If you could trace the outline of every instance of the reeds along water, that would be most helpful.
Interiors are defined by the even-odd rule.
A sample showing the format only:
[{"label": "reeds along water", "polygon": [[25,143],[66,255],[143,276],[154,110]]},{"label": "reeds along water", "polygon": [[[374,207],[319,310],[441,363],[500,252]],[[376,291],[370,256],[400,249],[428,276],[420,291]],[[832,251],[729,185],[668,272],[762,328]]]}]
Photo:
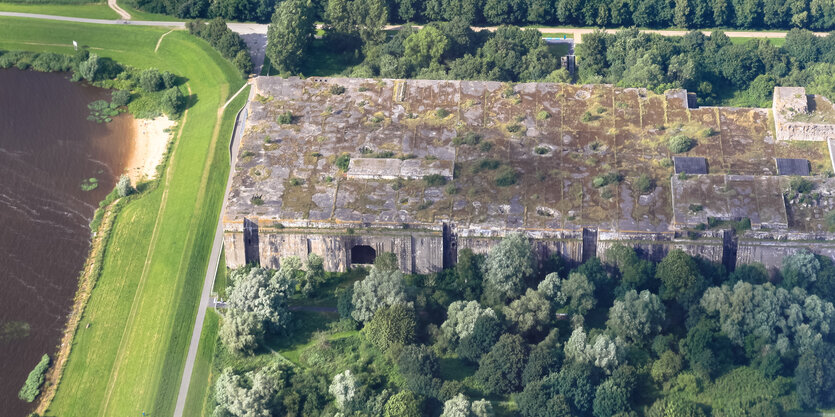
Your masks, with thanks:
[{"label": "reeds along water", "polygon": [[[10,417],[24,417],[32,407],[17,398],[17,394],[28,374],[44,353],[54,354],[77,288],[79,274],[89,250],[90,236],[88,225],[99,202],[113,187],[130,153],[132,118],[128,115],[120,115],[106,125],[87,120],[89,113],[87,105],[96,99],[109,99],[110,91],[69,81],[69,74],[0,69],[0,410],[0,414]],[[82,191],[82,182],[94,177],[98,185],[91,191]]]}]

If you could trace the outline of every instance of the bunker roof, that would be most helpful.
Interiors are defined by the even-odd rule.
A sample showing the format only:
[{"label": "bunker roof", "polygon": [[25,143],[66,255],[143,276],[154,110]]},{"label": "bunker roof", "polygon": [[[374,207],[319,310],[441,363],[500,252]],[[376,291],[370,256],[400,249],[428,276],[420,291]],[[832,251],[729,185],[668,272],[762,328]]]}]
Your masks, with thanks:
[{"label": "bunker roof", "polygon": [[[716,107],[688,109],[684,90],[660,95],[647,90],[600,85],[537,83],[516,84],[482,81],[453,81],[327,78],[310,79],[263,77],[257,78],[225,213],[227,227],[239,227],[245,217],[262,226],[342,228],[357,226],[440,230],[444,222],[475,231],[516,229],[541,230],[577,230],[586,226],[610,230],[660,232],[687,221],[685,198],[673,200],[675,182],[669,180],[674,171],[668,146],[669,137],[683,134],[696,140],[697,145],[681,156],[703,158],[713,170],[753,179],[778,174],[773,158],[804,158],[810,161],[813,175],[831,168],[826,143],[775,142],[766,109]],[[705,181],[722,181],[716,186],[740,187],[739,196],[762,193],[766,208],[752,208],[752,221],[786,223],[785,212],[770,206],[779,187],[753,185],[767,180],[724,180],[722,176],[709,176]],[[726,201],[712,210],[734,216],[747,207],[749,200]],[[709,205],[710,192],[699,198],[688,196],[688,202]],[[637,184],[644,173],[652,179],[650,186]],[[282,116],[291,112],[291,123]]]}]

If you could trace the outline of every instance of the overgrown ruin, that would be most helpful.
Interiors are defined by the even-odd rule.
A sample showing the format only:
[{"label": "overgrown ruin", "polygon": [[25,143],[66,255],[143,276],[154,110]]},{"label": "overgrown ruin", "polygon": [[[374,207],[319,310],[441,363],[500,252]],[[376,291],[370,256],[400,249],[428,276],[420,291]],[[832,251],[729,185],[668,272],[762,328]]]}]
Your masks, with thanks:
[{"label": "overgrown ruin", "polygon": [[[395,252],[405,273],[429,273],[454,264],[461,248],[484,252],[507,232],[520,231],[529,236],[542,260],[556,252],[576,263],[600,255],[616,241],[635,247],[648,258],[659,259],[673,247],[732,267],[737,263],[761,262],[770,267],[779,266],[784,255],[803,247],[832,257],[835,252],[824,216],[835,203],[835,181],[822,174],[833,172],[827,133],[820,142],[775,127],[774,109],[712,107],[690,108],[685,90],[671,90],[661,95],[646,90],[599,85],[372,79],[259,77],[256,83],[224,218],[227,265],[233,267],[250,262],[277,268],[283,256],[323,255],[326,270],[340,271],[373,261],[378,252]],[[776,160],[780,158],[807,159],[814,190],[797,194],[789,189],[791,177],[778,175]],[[674,174],[672,156],[705,157],[707,175]],[[668,146],[670,138],[683,135],[697,142],[689,151],[673,155]],[[811,97],[820,108],[803,116],[820,132],[827,132],[827,121],[814,119],[828,99]]]}]

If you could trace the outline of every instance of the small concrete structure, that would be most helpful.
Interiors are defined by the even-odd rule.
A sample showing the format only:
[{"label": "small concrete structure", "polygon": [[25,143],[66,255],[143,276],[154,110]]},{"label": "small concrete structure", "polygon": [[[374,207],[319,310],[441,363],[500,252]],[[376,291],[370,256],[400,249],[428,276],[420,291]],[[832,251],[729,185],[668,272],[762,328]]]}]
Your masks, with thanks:
[{"label": "small concrete structure", "polygon": [[827,98],[817,95],[807,95],[804,87],[775,87],[773,98],[772,110],[777,138],[780,141],[798,140],[803,141],[824,141],[835,138],[835,107]]},{"label": "small concrete structure", "polygon": [[778,175],[806,176],[810,175],[810,165],[808,159],[788,158],[775,158]]},{"label": "small concrete structure", "polygon": [[670,179],[673,195],[674,225],[678,227],[694,227],[708,224],[710,218],[728,221],[733,221],[749,218],[753,229],[764,227],[772,229],[788,229],[788,219],[779,177],[771,176],[725,175],[701,175],[683,179],[674,176]]},{"label": "small concrete structure", "polygon": [[439,175],[450,181],[453,176],[453,161],[407,159],[405,160],[386,158],[358,158],[350,160],[347,177],[351,179],[380,179],[391,180],[399,178],[404,179],[421,179],[427,176],[434,175]]},{"label": "small concrete structure", "polygon": [[704,174],[708,174],[708,168],[706,159],[702,157],[673,157],[674,166],[676,175],[681,173],[697,175]]}]

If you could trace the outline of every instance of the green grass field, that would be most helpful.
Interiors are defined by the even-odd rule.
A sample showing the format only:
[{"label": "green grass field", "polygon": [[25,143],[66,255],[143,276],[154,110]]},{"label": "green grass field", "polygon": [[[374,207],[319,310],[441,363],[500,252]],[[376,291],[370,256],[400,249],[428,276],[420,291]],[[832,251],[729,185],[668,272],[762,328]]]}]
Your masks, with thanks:
[{"label": "green grass field", "polygon": [[63,378],[46,416],[121,416],[146,414],[159,416],[172,415],[197,305],[228,172],[228,134],[224,137],[218,118],[218,108],[244,83],[236,70],[206,43],[180,31],[169,34],[154,54],[156,42],[168,29],[77,24],[26,19],[0,18],[0,48],[71,53],[70,41],[75,40],[101,55],[138,67],[157,67],[186,77],[191,105],[181,123],[182,132],[176,140],[171,159],[159,186],[126,206],[118,217],[104,257],[102,273],[93,292],[76,336]]},{"label": "green grass field", "polygon": [[162,14],[150,13],[139,10],[135,8],[125,0],[117,0],[117,4],[126,11],[131,14],[131,19],[134,20],[159,21],[175,21],[184,20],[173,16]]},{"label": "green grass field", "polygon": [[213,368],[212,364],[218,340],[218,329],[220,316],[214,309],[210,309],[207,313],[200,339],[197,355],[184,411],[184,417],[195,417],[210,416],[212,411],[208,408],[211,402],[211,387],[218,376],[212,372]]},{"label": "green grass field", "polygon": [[19,3],[12,3],[0,2],[0,11],[26,13],[55,15],[62,16],[87,18],[98,19],[118,19],[119,15],[107,6],[106,2],[78,4],[41,4]]}]

